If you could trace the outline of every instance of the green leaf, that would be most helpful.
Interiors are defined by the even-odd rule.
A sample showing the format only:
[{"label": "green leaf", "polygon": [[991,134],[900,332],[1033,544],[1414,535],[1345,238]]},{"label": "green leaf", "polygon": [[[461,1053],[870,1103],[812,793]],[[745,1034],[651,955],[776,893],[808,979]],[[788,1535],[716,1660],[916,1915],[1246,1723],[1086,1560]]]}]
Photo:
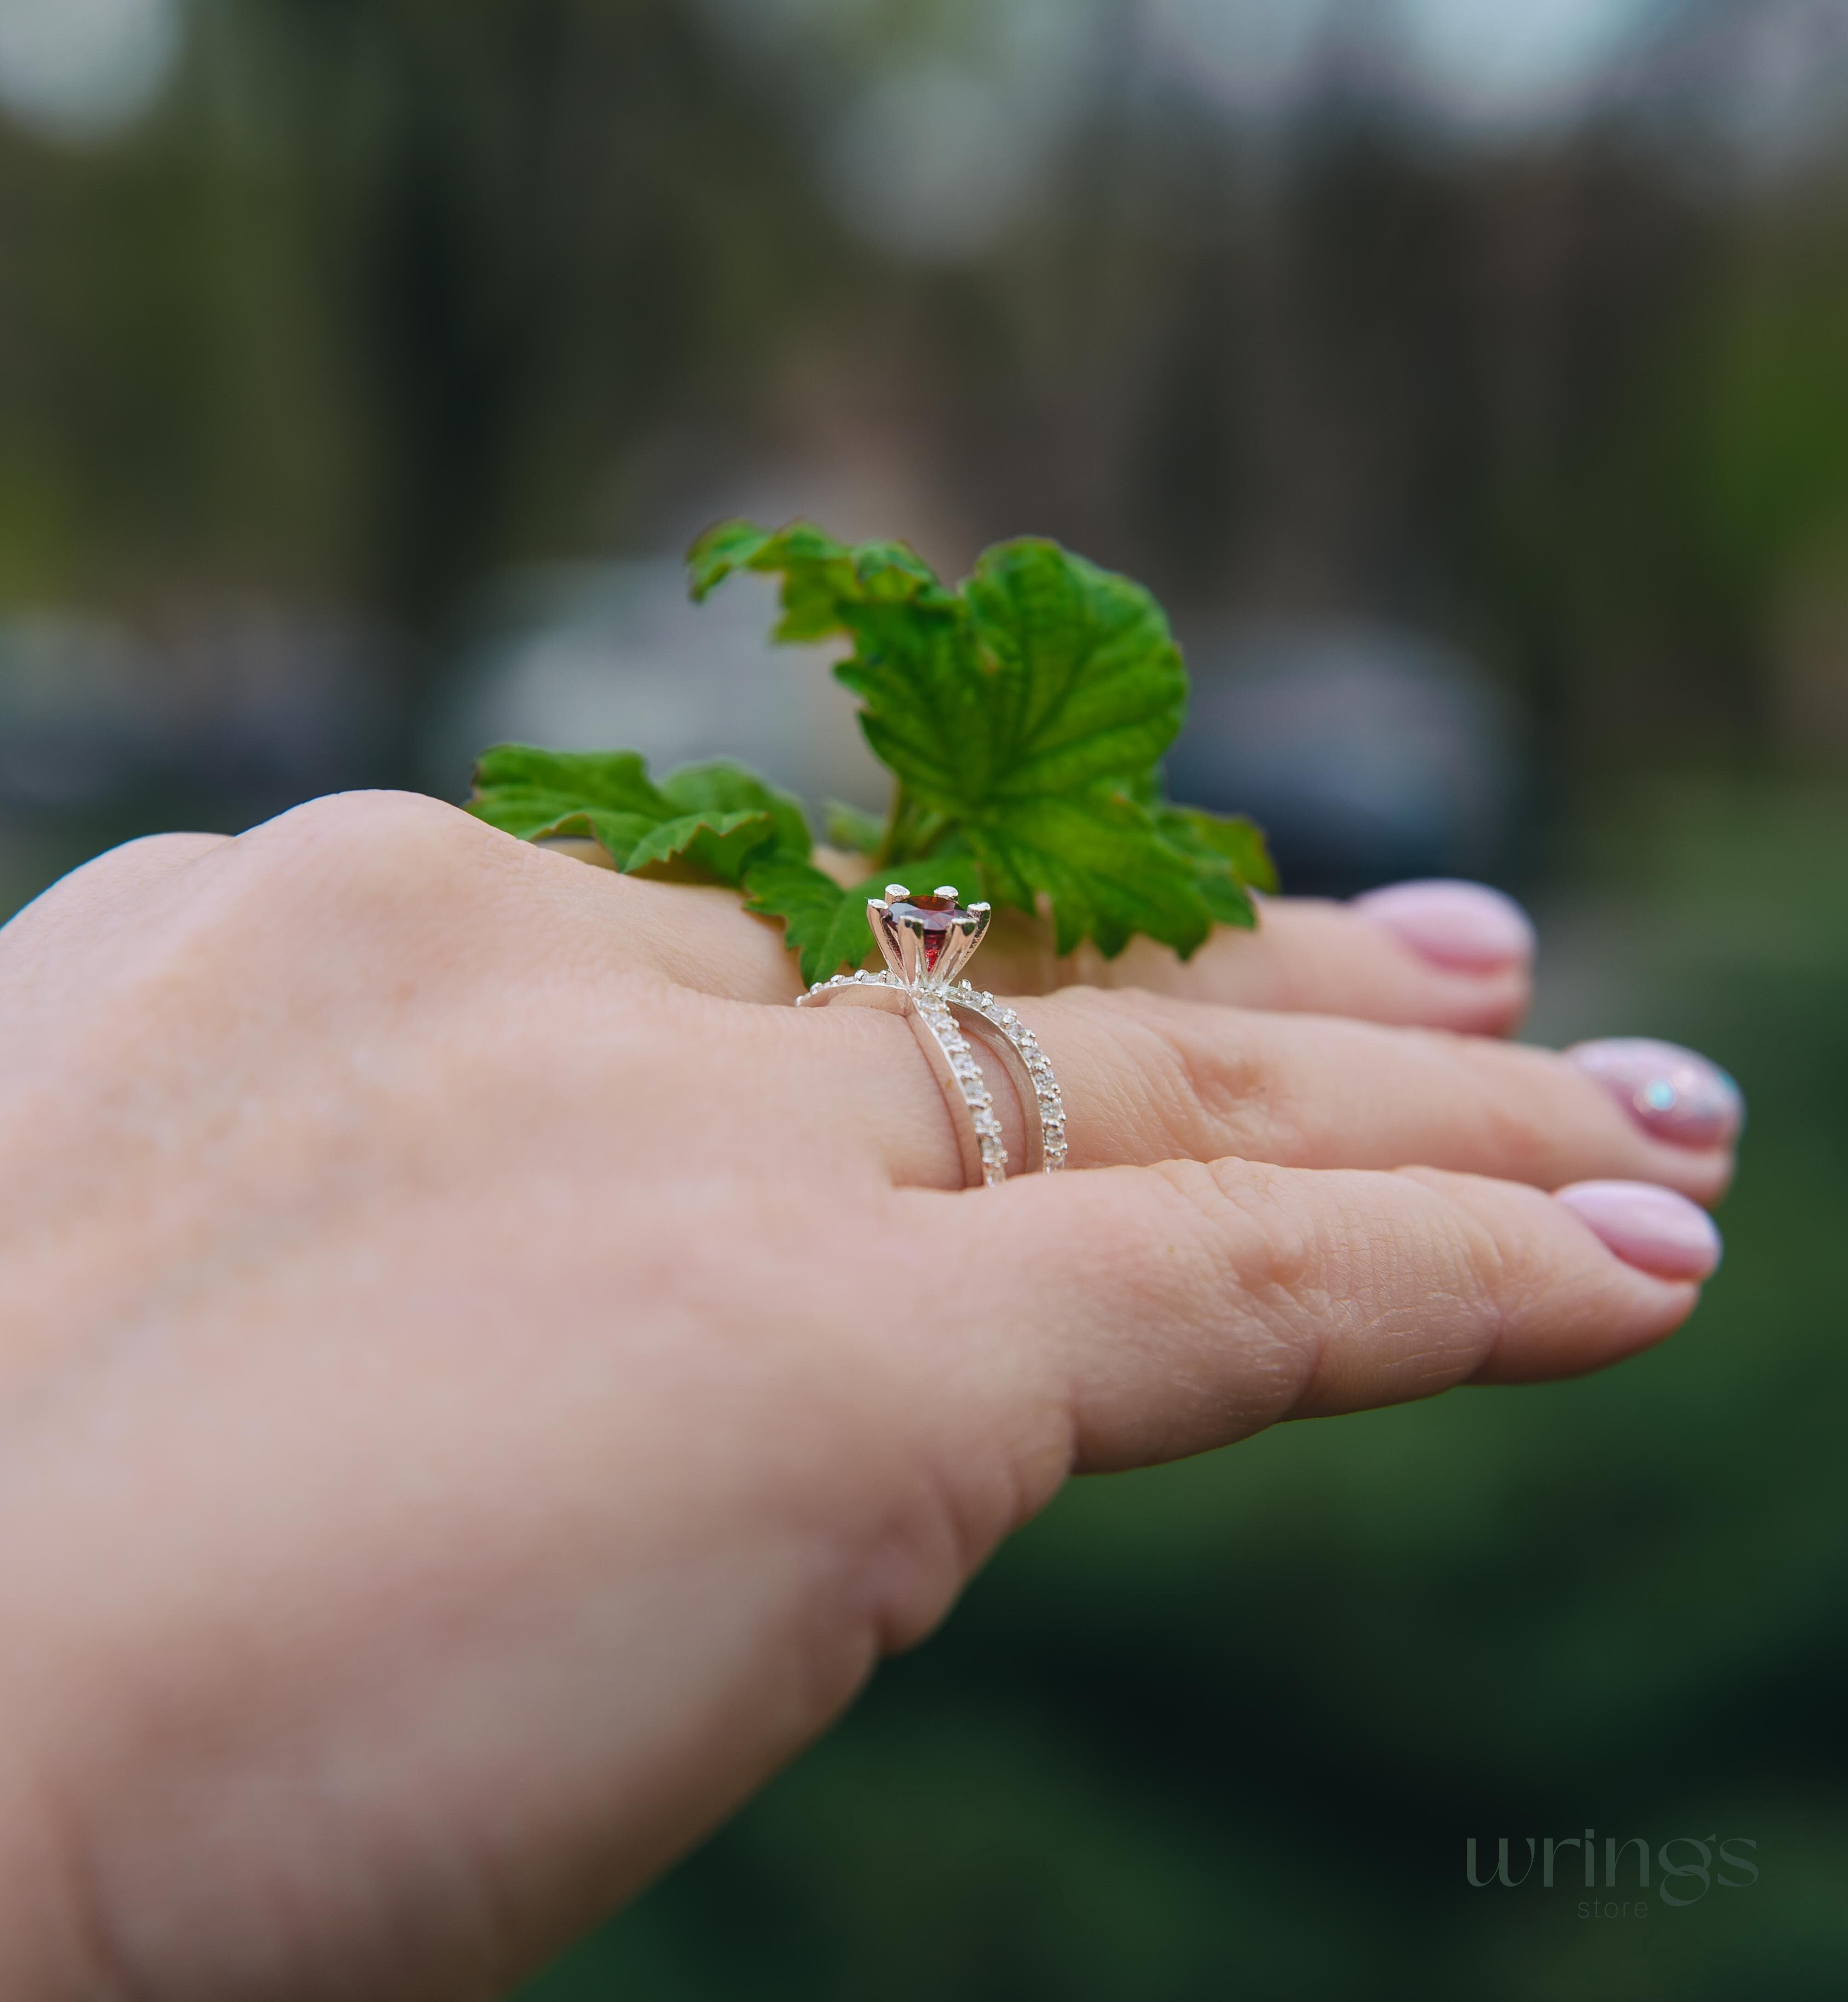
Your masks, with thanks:
[{"label": "green leaf", "polygon": [[1197,884],[1215,922],[1253,929],[1257,923],[1257,911],[1247,891],[1250,888],[1274,892],[1278,879],[1261,830],[1246,816],[1225,817],[1159,801],[1150,811],[1163,840],[1187,858],[1195,870]]},{"label": "green leaf", "polygon": [[574,835],[596,839],[624,872],[673,862],[729,884],[737,884],[752,857],[769,853],[806,858],[811,840],[799,802],[734,764],[721,762],[682,768],[654,785],[639,753],[625,751],[588,754],[556,752],[508,744],[490,749],[477,762],[470,812],[521,839],[535,840]]},{"label": "green leaf", "polygon": [[1128,579],[1100,569],[1048,541],[1026,539],[985,552],[967,588],[975,638],[988,672],[989,771],[963,780],[961,796],[978,799],[985,786],[1008,798],[1070,793],[1103,778],[1128,779],[1150,768],[1172,743],[1184,719],[1188,681],[1161,609],[1151,594]]},{"label": "green leaf", "polygon": [[[648,779],[645,762],[638,753],[624,751],[583,754],[553,752],[520,744],[505,744],[486,750],[476,762],[471,809],[502,825],[500,814],[515,819],[542,812],[545,803],[563,798],[574,807],[638,814],[652,821],[671,814],[673,808]],[[493,805],[493,813],[483,811],[483,804]]]},{"label": "green leaf", "polygon": [[689,553],[691,595],[701,602],[719,583],[739,570],[783,574],[783,618],[773,636],[782,641],[810,641],[841,634],[859,637],[853,614],[899,616],[895,630],[903,627],[905,608],[912,607],[952,617],[961,614],[961,602],[908,547],[898,542],[869,542],[850,549],[809,523],[797,521],[779,531],[769,532],[744,521],[719,523],[699,538]]},{"label": "green leaf", "polygon": [[720,760],[678,768],[660,782],[661,796],[685,813],[764,812],[770,815],[778,853],[804,858],[811,853],[811,838],[804,809],[797,797],[776,787],[734,761]]},{"label": "green leaf", "polygon": [[959,821],[980,814],[1000,800],[1063,794],[1103,780],[1130,780],[1149,770],[1177,734],[1185,713],[1187,676],[1158,605],[1144,589],[1044,541],[1026,539],[985,551],[964,591],[967,617],[887,605],[846,607],[842,621],[861,643],[835,674],[863,699],[863,727],[871,746],[921,804]]},{"label": "green leaf", "polygon": [[761,813],[736,812],[681,816],[659,824],[638,840],[618,866],[626,872],[633,873],[650,866],[678,863],[694,867],[727,885],[738,884],[751,858],[765,848],[772,833],[767,816]]},{"label": "green leaf", "polygon": [[695,602],[702,602],[716,585],[738,569],[747,567],[772,539],[772,533],[747,521],[734,519],[720,522],[699,536],[687,554],[690,592]]},{"label": "green leaf", "polygon": [[1263,830],[1244,815],[1220,816],[1198,809],[1166,805],[1156,818],[1170,839],[1175,839],[1174,828],[1184,828],[1190,839],[1226,861],[1240,884],[1266,893],[1275,895],[1280,885]]},{"label": "green leaf", "polygon": [[772,857],[758,862],[747,871],[744,881],[748,911],[783,919],[786,946],[799,953],[803,978],[811,983],[828,978],[844,965],[859,966],[873,948],[864,912],[865,900],[877,891],[861,887],[857,893],[845,891],[832,878],[809,863]]},{"label": "green leaf", "polygon": [[1107,957],[1114,957],[1135,935],[1145,934],[1173,947],[1184,959],[1203,942],[1211,929],[1211,914],[1191,861],[1161,838],[1149,811],[1120,792],[1100,787],[1067,797],[1049,797],[1013,803],[968,825],[965,832],[993,899],[1034,910],[1042,892],[1052,909],[1057,951],[1069,954],[1086,937],[1093,938]]},{"label": "green leaf", "polygon": [[989,897],[1032,910],[1049,900],[1063,950],[1089,936],[1111,953],[1141,930],[1190,952],[1205,934],[1213,905],[1250,915],[1226,870],[1199,868],[1160,838],[1148,813],[1130,794],[1146,785],[1184,717],[1187,678],[1158,603],[1144,588],[1039,538],[1010,542],[985,552],[963,591],[947,590],[908,549],[884,542],[849,549],[802,522],[773,533],[730,522],[708,532],[690,556],[696,597],[738,568],[782,573],[784,637],[848,636],[855,647],[835,673],[862,700],[861,726],[873,751],[901,781],[896,853],[960,840],[979,859]]}]

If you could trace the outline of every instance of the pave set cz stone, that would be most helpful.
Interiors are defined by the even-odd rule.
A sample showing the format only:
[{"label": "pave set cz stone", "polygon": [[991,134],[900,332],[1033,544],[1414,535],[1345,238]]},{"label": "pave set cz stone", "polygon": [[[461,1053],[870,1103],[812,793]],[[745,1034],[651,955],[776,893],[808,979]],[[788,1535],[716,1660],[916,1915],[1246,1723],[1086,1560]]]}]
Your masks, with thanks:
[{"label": "pave set cz stone", "polygon": [[1067,1153],[1065,1109],[1057,1078],[1034,1034],[1011,1007],[958,975],[986,932],[991,910],[985,902],[964,907],[953,885],[915,898],[905,885],[891,884],[884,898],[868,900],[868,919],[887,968],[881,974],[860,971],[813,984],[797,1005],[825,1006],[837,1000],[880,1006],[908,1014],[957,1120],[967,1181],[998,1186],[1007,1177],[1007,1156],[992,1093],[958,1017],[979,1022],[995,1033],[990,1045],[1006,1067],[1020,1102],[1027,1132],[1027,1171],[1055,1172],[1065,1167]]}]

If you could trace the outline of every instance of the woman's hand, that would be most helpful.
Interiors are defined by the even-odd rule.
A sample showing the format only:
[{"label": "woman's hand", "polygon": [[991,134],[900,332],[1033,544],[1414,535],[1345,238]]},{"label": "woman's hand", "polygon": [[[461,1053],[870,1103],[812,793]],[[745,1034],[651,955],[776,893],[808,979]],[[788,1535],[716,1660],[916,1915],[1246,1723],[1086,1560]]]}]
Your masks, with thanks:
[{"label": "woman's hand", "polygon": [[[1519,1010],[1525,968],[1459,970],[1363,911],[1267,905],[1264,931],[1144,969],[1170,992],[1068,991],[1021,1004],[1065,1086],[1076,1172],[964,1194],[948,1113],[905,1023],[871,1011],[788,1007],[797,982],[774,931],[724,895],[620,877],[532,849],[433,802],[380,795],[319,801],[232,842],[175,836],[116,851],[65,881],[0,933],[0,1990],[10,1998],[493,1996],[668,1862],[839,1712],[881,1655],[929,1631],[975,1566],[1075,1470],[1135,1465],[1240,1437],[1274,1420],[1600,1365],[1678,1326],[1714,1252],[1700,1213],[1671,1195],[1557,1201],[1548,1188],[1615,1177],[1711,1199],[1726,1183],[1735,1113],[1650,1130],[1590,1064],[1379,1020],[1497,1028]],[[1315,1006],[1321,1019],[1222,1006],[1229,999]]]}]

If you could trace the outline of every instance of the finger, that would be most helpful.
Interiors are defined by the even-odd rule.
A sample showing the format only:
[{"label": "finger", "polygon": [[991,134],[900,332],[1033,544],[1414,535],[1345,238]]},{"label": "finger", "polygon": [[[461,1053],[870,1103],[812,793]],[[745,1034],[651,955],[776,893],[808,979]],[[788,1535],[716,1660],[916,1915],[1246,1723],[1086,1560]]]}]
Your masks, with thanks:
[{"label": "finger", "polygon": [[[1696,1054],[1661,1044],[1588,1045],[1569,1056],[1484,1038],[1319,1017],[1225,1008],[1161,997],[1079,989],[1016,1005],[1058,1074],[1073,1167],[1239,1156],[1286,1166],[1389,1169],[1413,1163],[1557,1188],[1571,1181],[1614,1177],[1658,1183],[1710,1204],[1728,1185],[1742,1111],[1736,1086]],[[1012,1094],[1003,1097],[996,1072],[996,1094],[1014,1160]],[[1606,1065],[1599,1053],[1616,1048],[1620,1060]]]},{"label": "finger", "polygon": [[1040,994],[1075,984],[1145,990],[1254,1008],[1344,1015],[1389,1024],[1419,1024],[1477,1034],[1505,1034],[1519,1023],[1529,1002],[1534,934],[1518,905],[1485,886],[1467,884],[1401,884],[1346,905],[1311,899],[1263,898],[1256,932],[1221,928],[1187,962],[1148,939],[1135,939],[1117,959],[1106,961],[1091,947],[1062,961],[1054,957],[1041,928],[999,913],[983,950],[983,978],[999,992]]},{"label": "finger", "polygon": [[[1533,927],[1517,905],[1484,884],[1438,882],[1394,885],[1342,905],[1314,899],[1262,898],[1257,930],[1221,928],[1187,961],[1149,939],[1137,938],[1114,961],[1089,946],[1062,958],[1054,951],[1049,926],[1017,911],[996,912],[982,951],[982,977],[996,992],[1044,995],[1070,985],[1126,987],[1271,1010],[1299,1010],[1496,1035],[1508,1034],[1525,1015],[1531,996]],[[793,954],[772,964],[772,925],[759,919],[762,940],[752,948],[748,991],[734,978],[717,985],[703,965],[687,984],[744,999],[789,999],[799,988]],[[863,861],[818,847],[814,860],[845,885],[863,874]],[[613,867],[594,842],[563,841],[546,845],[556,854]]]},{"label": "finger", "polygon": [[[1076,1467],[1101,1471],[1179,1456],[1244,1436],[1282,1418],[1338,1413],[1425,1397],[1465,1382],[1515,1382],[1577,1374],[1614,1362],[1665,1337],[1686,1318],[1699,1293],[1693,1278],[1660,1278],[1607,1249],[1590,1217],[1552,1196],[1505,1182],[1435,1172],[1321,1172],[1227,1160],[1021,1181],[960,1209],[956,1233],[972,1333],[1021,1397],[1047,1397],[1067,1416]],[[1710,1234],[1704,1215],[1666,1191],[1645,1192]],[[1648,1227],[1634,1227],[1625,1243],[1630,1259],[1652,1257]]]},{"label": "finger", "polygon": [[[1014,1005],[1057,1072],[1064,1101],[1071,1168],[1085,1169],[1236,1156],[1285,1167],[1386,1170],[1415,1163],[1557,1189],[1571,1182],[1613,1177],[1656,1184],[1710,1205],[1729,1185],[1742,1108],[1731,1080],[1693,1052],[1651,1044],[1651,1084],[1637,1068],[1644,1045],[1625,1041],[1620,1088],[1594,1044],[1564,1055],[1477,1038],[1076,989]],[[957,1188],[963,1174],[954,1120],[908,1024],[874,1010],[841,1006],[776,1022],[770,1050],[751,1058],[755,1073],[785,1079],[793,1097],[783,1125],[840,1160],[874,1158],[896,1184]],[[993,1097],[1009,1161],[1017,1169],[1027,1159],[1022,1108],[1002,1065],[968,1025]],[[1672,1079],[1673,1107],[1658,1110],[1656,1086]]]}]

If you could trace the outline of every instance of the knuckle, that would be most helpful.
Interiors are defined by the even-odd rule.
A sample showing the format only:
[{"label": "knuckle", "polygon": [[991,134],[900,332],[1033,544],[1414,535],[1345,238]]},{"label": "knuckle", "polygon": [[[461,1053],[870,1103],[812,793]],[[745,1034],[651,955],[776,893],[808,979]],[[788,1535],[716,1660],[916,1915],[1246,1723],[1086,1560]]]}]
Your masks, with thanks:
[{"label": "knuckle", "polygon": [[458,825],[475,825],[454,807],[424,795],[401,791],[378,790],[330,793],[302,804],[259,827],[246,839],[270,845],[326,847],[361,853],[401,845],[441,844]]},{"label": "knuckle", "polygon": [[1193,1250],[1211,1267],[1211,1282],[1254,1304],[1320,1296],[1327,1291],[1326,1247],[1292,1172],[1241,1160],[1223,1159],[1208,1163],[1179,1160],[1163,1163],[1154,1171],[1170,1194],[1171,1216],[1192,1222]]},{"label": "knuckle", "polygon": [[180,1006],[194,1006],[219,991],[256,995],[324,989],[413,978],[439,949],[452,966],[456,939],[469,935],[469,912],[495,880],[482,874],[483,849],[495,839],[491,832],[441,802],[414,795],[381,792],[328,796],[301,805],[223,846],[212,867],[200,874],[173,920],[147,941],[145,974]]},{"label": "knuckle", "polygon": [[1198,1144],[1214,1152],[1252,1152],[1274,1162],[1294,1161],[1302,1152],[1301,1123],[1292,1107],[1287,1072],[1267,1037],[1257,1032],[1249,1017],[1203,1022],[1198,1012],[1191,1010],[1158,1026],[1168,1056],[1178,1118],[1186,1121]]},{"label": "knuckle", "polygon": [[1083,1004],[1108,1033],[1129,1139],[1140,1158],[1212,1158],[1222,1154],[1251,1152],[1282,1159],[1288,1119],[1276,1066],[1260,1036],[1236,1034],[1240,1019],[1229,1010],[1141,992],[1098,994]]},{"label": "knuckle", "polygon": [[[1430,1327],[1453,1320],[1459,1337],[1484,1356],[1497,1345],[1508,1325],[1546,1297],[1556,1277],[1547,1249],[1548,1234],[1516,1227],[1522,1212],[1536,1218],[1550,1218],[1550,1199],[1536,1189],[1440,1170],[1403,1168],[1395,1177],[1422,1189],[1427,1199],[1421,1206],[1423,1271],[1417,1278]],[[1484,1211],[1484,1192],[1492,1191],[1492,1207]]]},{"label": "knuckle", "polygon": [[1206,1208],[1222,1265],[1215,1277],[1226,1299],[1237,1302],[1247,1378],[1266,1423],[1295,1408],[1319,1376],[1343,1289],[1341,1277],[1332,1270],[1329,1240],[1298,1173],[1254,1163],[1222,1160],[1202,1168],[1187,1167],[1180,1178]]},{"label": "knuckle", "polygon": [[253,830],[239,842],[259,882],[281,877],[307,905],[331,898],[349,915],[369,909],[426,908],[477,874],[495,839],[493,832],[452,806],[420,794],[380,791],[331,795],[306,803]]}]

